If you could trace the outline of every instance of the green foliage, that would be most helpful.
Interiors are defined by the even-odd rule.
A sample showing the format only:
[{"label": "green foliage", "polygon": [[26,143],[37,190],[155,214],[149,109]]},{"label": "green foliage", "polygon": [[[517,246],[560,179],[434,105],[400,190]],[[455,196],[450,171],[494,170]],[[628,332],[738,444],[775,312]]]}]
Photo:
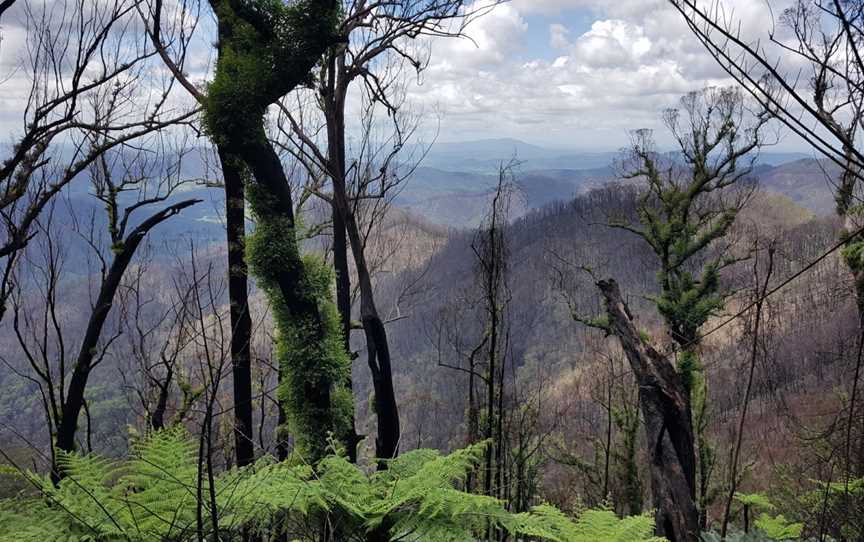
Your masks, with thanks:
[{"label": "green foliage", "polygon": [[684,350],[678,358],[677,367],[678,372],[682,377],[685,387],[692,393],[699,393],[700,381],[704,384],[704,379],[701,379],[701,364],[697,355],[693,350]]},{"label": "green foliage", "polygon": [[[350,365],[341,345],[341,333],[330,298],[331,278],[320,263],[300,256],[290,197],[277,198],[270,190],[285,179],[258,179],[256,184],[247,183],[250,206],[257,219],[256,230],[247,243],[247,254],[251,271],[266,292],[273,308],[278,337],[277,354],[280,364],[280,395],[296,444],[294,449],[314,463],[325,454],[329,434],[344,436],[353,421],[353,403],[349,403],[344,385]],[[248,178],[249,168],[271,159],[249,150],[269,147],[263,121],[267,108],[310,77],[310,71],[326,48],[335,43],[339,2],[328,3],[303,0],[287,3],[280,0],[215,0],[211,2],[218,21],[219,53],[214,79],[208,88],[204,104],[204,124],[211,137]],[[288,186],[275,189],[290,191]]]},{"label": "green foliage", "polygon": [[725,538],[721,537],[720,533],[713,531],[709,531],[701,533],[701,540],[704,542],[777,542],[766,536],[763,532],[754,530],[747,533],[743,531],[730,531]]},{"label": "green foliage", "polygon": [[800,508],[795,515],[799,517],[824,517],[827,532],[837,538],[854,540],[864,529],[864,478],[852,478],[828,483],[822,481],[811,481],[815,486],[813,490],[795,493],[790,508]]},{"label": "green foliage", "polygon": [[[325,455],[330,432],[342,441],[353,423],[353,396],[344,385],[350,370],[350,361],[344,348],[338,312],[331,295],[332,271],[318,255],[300,256],[293,225],[285,218],[262,213],[254,232],[247,240],[247,257],[250,268],[270,301],[277,333],[276,355],[283,378],[279,395],[295,440],[295,450],[313,462]],[[291,276],[297,298],[293,304],[315,307],[306,314],[292,313],[277,282],[279,274]],[[325,409],[308,401],[306,395],[310,382],[317,382],[329,388],[330,406]],[[271,204],[258,187],[249,188],[252,210],[258,210]]]},{"label": "green foliage", "polygon": [[[433,450],[417,450],[390,461],[388,470],[369,474],[340,456],[326,456],[316,468],[264,458],[249,467],[231,469],[215,477],[214,489],[220,541],[240,540],[244,532],[272,533],[285,527],[289,536],[299,540],[314,540],[316,530],[327,521],[345,533],[345,540],[363,540],[366,534],[381,525],[387,525],[392,539],[438,542],[471,540],[483,534],[489,525],[514,534],[559,542],[652,542],[653,518],[643,515],[619,519],[609,510],[587,510],[574,519],[545,504],[521,514],[509,514],[501,501],[490,497],[466,493],[457,489],[468,473],[482,460],[485,442],[445,456]],[[198,511],[203,515],[203,537],[212,539],[208,476],[200,476],[202,500],[198,498],[199,474],[195,446],[182,429],[165,430],[133,444],[129,460],[115,463],[95,456],[65,455],[62,462],[68,474],[56,487],[45,477],[27,472],[24,476],[41,488],[42,497],[0,500],[0,539],[7,541],[185,541],[199,538]]]},{"label": "green foliage", "polygon": [[859,236],[855,237],[851,237],[847,240],[847,244],[843,248],[841,252],[843,258],[848,267],[855,273],[858,273],[864,270],[864,238]]},{"label": "green foliage", "polygon": [[331,12],[322,11],[320,3],[305,1],[286,3],[279,0],[219,0],[212,3],[220,25],[219,57],[214,78],[208,86],[204,117],[207,130],[217,143],[239,145],[245,140],[264,137],[261,119],[267,107],[309,77],[309,71],[325,48],[334,42],[338,9]]},{"label": "green foliage", "polygon": [[645,515],[633,516],[621,519],[609,510],[590,510],[582,512],[575,522],[566,517],[562,512],[549,505],[542,505],[533,508],[530,513],[517,515],[517,527],[512,530],[521,534],[559,542],[641,541],[660,542],[664,539],[653,536],[653,521]]},{"label": "green foliage", "polygon": [[793,523],[788,520],[781,514],[773,517],[763,512],[755,521],[755,526],[766,534],[771,540],[787,540],[800,538],[803,528],[803,523]]},{"label": "green foliage", "polygon": [[773,504],[765,495],[758,493],[747,494],[736,492],[734,495],[734,499],[739,503],[752,509],[759,510],[772,510],[775,508]]},{"label": "green foliage", "polygon": [[643,486],[639,475],[637,455],[638,431],[640,424],[640,418],[638,408],[626,404],[622,407],[613,408],[611,413],[622,437],[621,447],[613,449],[613,456],[615,460],[615,469],[622,486],[622,494],[618,504],[623,505],[629,514],[641,513],[643,508]]},{"label": "green foliage", "polygon": [[71,515],[56,507],[52,507],[46,502],[34,500],[21,501],[5,500],[0,502],[0,538],[5,542],[75,542],[88,540],[93,531],[80,523],[71,521]]}]

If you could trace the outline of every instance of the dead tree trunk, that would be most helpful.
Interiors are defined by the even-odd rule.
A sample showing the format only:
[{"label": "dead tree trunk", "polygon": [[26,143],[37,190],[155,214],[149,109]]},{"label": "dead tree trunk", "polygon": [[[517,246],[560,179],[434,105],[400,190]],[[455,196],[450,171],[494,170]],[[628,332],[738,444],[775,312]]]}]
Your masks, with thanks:
[{"label": "dead tree trunk", "polygon": [[[187,200],[171,206],[151,216],[134,229],[124,240],[101,285],[98,297],[91,313],[71,377],[58,425],[55,445],[58,450],[72,452],[75,448],[75,438],[80,412],[84,405],[84,397],[90,373],[94,364],[103,327],[113,305],[115,296],[126,270],[140,243],[148,232],[158,224],[201,200]],[[55,468],[55,476],[60,475]]]},{"label": "dead tree trunk", "polygon": [[[341,82],[337,85],[337,63],[341,66],[344,62],[344,52],[337,54],[332,49],[328,59],[330,68],[327,74],[327,86],[329,90],[325,103],[328,131],[328,147],[327,151],[328,169],[334,185],[334,196],[331,203],[333,231],[333,261],[336,274],[336,283],[337,305],[342,323],[344,346],[350,358],[355,358],[350,346],[351,320],[351,289],[348,255],[349,245],[347,214],[351,211],[348,207],[346,189],[346,168],[344,122],[344,98],[348,88],[343,88]],[[350,462],[356,462],[358,445],[361,439],[352,423],[345,442]],[[349,370],[347,386],[353,392],[353,377]],[[372,294],[361,289],[361,299]],[[363,272],[369,274],[363,259]],[[350,236],[353,250],[354,236]],[[360,274],[360,265],[356,265],[356,257],[355,264]],[[376,399],[379,393],[376,385]]]},{"label": "dead tree trunk", "polygon": [[228,269],[228,289],[230,309],[232,374],[233,380],[234,408],[234,434],[237,466],[249,465],[254,461],[252,384],[251,371],[251,319],[248,302],[248,271],[245,259],[245,204],[244,183],[239,160],[230,156],[217,146],[224,179],[226,231]]},{"label": "dead tree trunk", "polygon": [[699,539],[698,514],[695,502],[695,466],[694,441],[689,394],[684,383],[671,362],[642,340],[616,282],[611,279],[599,281],[597,285],[603,297],[608,320],[608,331],[618,338],[635,375],[640,389],[639,395],[649,449],[653,504],[655,508],[656,532],[674,542],[695,542]]},{"label": "dead tree trunk", "polygon": [[[346,229],[349,244],[355,265],[360,293],[360,314],[367,346],[367,363],[371,372],[374,391],[374,407],[377,418],[376,459],[396,458],[400,436],[400,423],[392,376],[392,367],[386,328],[377,311],[369,266],[365,254],[365,240],[362,235],[355,211],[348,193],[346,175],[344,99],[347,92],[347,80],[341,78],[337,81],[330,81],[331,99],[324,105],[327,118],[329,172],[333,186],[333,202],[340,221]],[[344,52],[330,59],[333,64],[330,70],[331,78],[336,73],[344,72]],[[379,462],[379,469],[385,465]]]}]

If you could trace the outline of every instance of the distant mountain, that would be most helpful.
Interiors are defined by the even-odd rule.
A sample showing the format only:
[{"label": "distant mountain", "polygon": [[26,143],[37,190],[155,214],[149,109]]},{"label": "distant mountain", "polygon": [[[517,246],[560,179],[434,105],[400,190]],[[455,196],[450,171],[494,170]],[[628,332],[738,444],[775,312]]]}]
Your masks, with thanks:
[{"label": "distant mountain", "polygon": [[840,174],[840,168],[834,164],[826,161],[808,158],[785,163],[773,168],[768,168],[761,171],[759,175],[760,182],[765,190],[785,195],[797,204],[810,210],[818,215],[828,215],[834,212],[834,187]]},{"label": "distant mountain", "polygon": [[534,158],[548,155],[550,151],[545,148],[512,138],[497,138],[472,141],[454,142],[436,142],[432,148],[432,153],[439,157],[448,157],[498,158],[503,159],[515,155],[524,158]]},{"label": "distant mountain", "polygon": [[[462,171],[447,171],[429,167],[421,167],[416,170],[395,201],[396,205],[417,214],[434,223],[456,227],[469,227],[478,225],[488,208],[498,179],[497,175]],[[519,167],[514,174],[518,193],[511,205],[511,216],[517,217],[556,201],[564,201],[614,179],[614,175],[610,167],[594,169],[559,169],[523,171]]]},{"label": "distant mountain", "polygon": [[[572,170],[593,169],[609,167],[621,153],[616,150],[602,152],[571,149],[543,147],[512,138],[499,138],[457,142],[438,142],[434,143],[423,161],[424,166],[449,171],[461,171],[490,174],[496,172],[500,165],[514,159],[521,163],[524,170],[568,169]],[[764,152],[759,155],[757,162],[763,165],[776,166],[784,163],[807,158],[808,154],[784,152]]]},{"label": "distant mountain", "polygon": [[[503,160],[486,159],[482,153],[502,152],[506,145],[521,149],[536,157],[546,150],[514,140],[487,140],[462,144],[445,144],[442,150],[431,152],[422,166],[416,170],[396,200],[396,204],[417,214],[434,223],[456,227],[476,226],[485,212],[497,181],[497,172]],[[519,200],[512,210],[515,218],[553,202],[566,200],[617,179],[613,153],[596,153],[521,160],[514,173],[519,192]],[[792,202],[820,216],[833,214],[833,187],[839,175],[839,168],[823,161],[817,161],[801,153],[765,153],[760,155],[753,173],[765,191],[788,197]],[[549,162],[567,162],[578,165],[573,167],[542,167]],[[431,166],[447,160],[454,168]],[[464,158],[470,153],[477,158]],[[454,169],[461,164],[464,169]]]}]

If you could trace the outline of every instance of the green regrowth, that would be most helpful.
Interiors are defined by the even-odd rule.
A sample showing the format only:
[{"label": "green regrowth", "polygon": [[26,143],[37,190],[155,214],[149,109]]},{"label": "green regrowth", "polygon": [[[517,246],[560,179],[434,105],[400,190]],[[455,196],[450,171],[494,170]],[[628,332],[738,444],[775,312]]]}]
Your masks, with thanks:
[{"label": "green regrowth", "polygon": [[[251,211],[257,219],[256,232],[248,239],[246,249],[250,270],[270,299],[277,330],[277,354],[280,366],[280,396],[295,442],[295,450],[313,463],[324,457],[329,435],[341,436],[352,423],[353,401],[348,390],[341,388],[350,366],[342,346],[341,330],[330,298],[332,278],[322,263],[300,253],[290,195],[276,198],[273,190],[289,190],[285,178],[269,178],[273,170],[267,151],[272,150],[265,131],[264,118],[268,107],[303,83],[310,81],[311,70],[324,51],[336,41],[336,30],[340,3],[333,0],[300,0],[288,3],[281,0],[213,0],[211,4],[218,20],[219,56],[213,81],[209,84],[203,104],[205,129],[221,150],[238,162],[245,176]],[[268,178],[250,178],[253,171]]]},{"label": "green regrowth", "polygon": [[[115,461],[92,455],[65,454],[60,458],[69,474],[57,486],[48,477],[25,471],[19,475],[36,488],[38,493],[16,499],[0,499],[0,539],[7,541],[66,541],[189,542],[217,537],[197,521],[200,510],[218,519],[218,540],[279,539],[306,541],[324,539],[324,524],[355,535],[352,539],[366,539],[386,525],[385,540],[422,540],[426,542],[449,542],[482,539],[491,526],[512,538],[554,542],[661,542],[651,534],[655,525],[649,514],[620,518],[607,509],[583,510],[574,518],[547,504],[535,506],[525,513],[512,514],[499,499],[460,490],[468,474],[481,464],[488,441],[445,455],[433,450],[414,450],[388,462],[388,470],[369,473],[338,454],[325,456],[314,471],[307,465],[276,461],[266,456],[248,466],[206,476],[194,441],[179,427],[152,434],[132,446],[127,460]],[[203,496],[213,491],[213,501],[200,502],[193,489],[200,480]]]},{"label": "green regrowth", "polygon": [[[259,220],[253,233],[248,238],[246,248],[249,267],[270,300],[277,335],[276,355],[279,365],[281,378],[279,394],[295,444],[295,450],[309,461],[316,461],[326,454],[329,436],[344,441],[353,423],[353,395],[344,385],[352,365],[344,348],[342,330],[337,309],[332,300],[333,273],[323,260],[315,255],[300,256],[294,228],[286,218],[272,218]],[[296,278],[295,290],[305,303],[317,306],[317,316],[292,314],[277,283],[279,273],[289,273]],[[307,387],[316,381],[329,386],[330,406],[326,409],[305,400]],[[265,204],[260,187],[250,187],[250,206],[254,212]]]},{"label": "green regrowth", "polygon": [[860,273],[864,272],[864,237],[860,236],[849,236],[841,253],[844,261],[851,271],[856,275]]},{"label": "green regrowth", "polygon": [[[221,0],[214,3],[214,10],[219,21],[219,55],[214,80],[208,85],[204,116],[206,129],[217,144],[242,145],[243,141],[263,137],[261,119],[269,106],[300,84],[310,81],[310,69],[318,60],[320,53],[335,41],[335,32],[338,13],[335,3],[300,1],[288,4],[280,0]],[[332,5],[322,10],[321,3]]]}]

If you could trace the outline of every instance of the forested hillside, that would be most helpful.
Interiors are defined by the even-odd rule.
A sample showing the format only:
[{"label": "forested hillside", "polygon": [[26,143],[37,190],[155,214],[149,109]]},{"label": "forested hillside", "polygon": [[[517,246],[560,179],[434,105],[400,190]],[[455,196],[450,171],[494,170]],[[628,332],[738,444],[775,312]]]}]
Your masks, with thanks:
[{"label": "forested hillside", "polygon": [[709,5],[689,0],[634,2],[403,0],[121,0],[117,2],[0,0],[0,286],[0,541],[487,542],[864,542],[864,224],[862,220],[864,97],[864,5],[855,1],[784,0],[761,8],[731,0]]}]

